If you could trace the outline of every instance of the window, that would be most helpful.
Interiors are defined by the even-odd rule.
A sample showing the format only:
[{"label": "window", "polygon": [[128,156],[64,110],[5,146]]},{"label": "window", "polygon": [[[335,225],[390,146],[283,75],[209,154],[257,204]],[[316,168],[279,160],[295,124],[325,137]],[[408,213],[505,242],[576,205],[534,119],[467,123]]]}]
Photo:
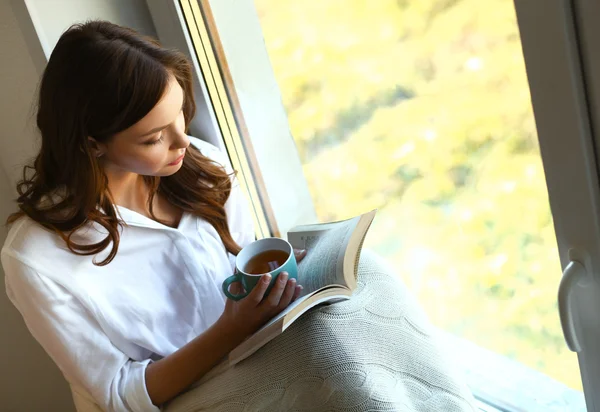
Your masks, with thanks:
[{"label": "window", "polygon": [[336,1],[254,0],[267,46],[318,217],[324,221],[341,219],[378,207],[377,219],[366,244],[391,261],[426,308],[434,324],[451,333],[523,363],[575,389],[581,390],[581,380],[576,358],[565,345],[556,308],[556,281],[560,275],[560,264],[514,6],[507,0],[413,1]]},{"label": "window", "polygon": [[[584,410],[583,389],[589,411],[599,409],[596,388],[600,383],[600,352],[596,346],[598,329],[595,282],[575,291],[574,305],[565,309],[583,346],[578,358],[568,350],[562,335],[556,301],[561,272],[574,259],[592,275],[600,263],[600,236],[596,229],[598,185],[590,115],[594,96],[587,96],[583,80],[593,81],[594,51],[577,45],[585,22],[574,13],[589,3],[580,0],[573,10],[568,5],[540,0],[516,1],[502,0],[353,1],[277,0],[211,1],[181,0],[172,2],[173,18],[189,32],[189,43],[206,83],[215,82],[218,93],[208,92],[215,112],[228,112],[217,122],[239,136],[226,144],[231,156],[237,159],[247,178],[257,195],[247,192],[273,234],[284,234],[288,227],[312,219],[329,220],[349,217],[377,206],[380,210],[367,244],[391,261],[424,305],[434,323],[448,332],[448,342],[470,359],[467,369],[475,395],[503,410],[530,410],[550,405],[546,410]],[[148,0],[151,10],[160,2]]]}]

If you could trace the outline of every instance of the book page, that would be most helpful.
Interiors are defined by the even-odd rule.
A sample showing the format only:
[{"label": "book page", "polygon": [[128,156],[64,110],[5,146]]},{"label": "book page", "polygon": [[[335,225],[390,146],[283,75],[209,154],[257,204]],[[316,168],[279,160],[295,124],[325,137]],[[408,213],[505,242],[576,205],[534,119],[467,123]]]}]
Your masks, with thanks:
[{"label": "book page", "polygon": [[314,225],[301,227],[288,233],[288,239],[294,248],[307,249],[307,255],[299,264],[298,282],[303,286],[303,297],[324,287],[334,284],[345,285],[343,266],[344,255],[351,235],[359,219],[355,218],[345,221],[322,225]]}]

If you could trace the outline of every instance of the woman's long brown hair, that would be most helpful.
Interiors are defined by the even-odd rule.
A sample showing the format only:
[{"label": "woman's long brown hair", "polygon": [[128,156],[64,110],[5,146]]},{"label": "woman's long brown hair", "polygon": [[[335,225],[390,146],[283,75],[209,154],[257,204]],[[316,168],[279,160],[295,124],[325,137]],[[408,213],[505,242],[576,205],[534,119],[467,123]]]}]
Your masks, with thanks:
[{"label": "woman's long brown hair", "polygon": [[[25,215],[60,235],[72,252],[81,255],[96,255],[110,246],[110,254],[97,265],[106,265],[114,259],[118,251],[120,222],[110,196],[107,178],[91,149],[88,136],[102,142],[138,122],[155,106],[164,94],[170,75],[174,75],[184,92],[184,115],[187,127],[195,112],[192,85],[192,65],[181,52],[162,48],[159,43],[132,30],[104,21],[94,21],[72,26],[62,35],[53,51],[41,80],[37,116],[37,125],[41,133],[41,148],[33,164],[24,168],[22,181],[17,186],[19,211],[8,218],[10,224]],[[236,255],[241,250],[232,238],[228,227],[224,205],[229,196],[231,188],[230,176],[218,165],[191,146],[186,152],[181,169],[169,177],[144,177],[151,190],[149,202],[151,215],[154,196],[159,192],[174,205],[206,220],[216,229],[228,251]],[[71,238],[77,229],[91,222],[99,223],[107,232],[107,237],[96,244],[78,244]]]}]

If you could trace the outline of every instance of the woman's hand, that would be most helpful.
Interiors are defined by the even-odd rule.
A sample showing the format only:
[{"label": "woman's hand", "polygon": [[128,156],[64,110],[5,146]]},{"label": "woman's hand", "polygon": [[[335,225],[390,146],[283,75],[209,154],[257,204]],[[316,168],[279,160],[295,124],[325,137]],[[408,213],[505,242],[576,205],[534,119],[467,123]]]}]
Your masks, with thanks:
[{"label": "woman's hand", "polygon": [[[156,362],[151,363],[146,370],[146,385],[150,398],[155,405],[159,405],[171,399],[191,384],[199,379],[246,338],[283,310],[294,300],[299,296],[302,289],[294,279],[288,279],[288,273],[282,272],[278,277],[268,296],[264,296],[271,280],[270,275],[263,275],[260,280],[248,296],[239,301],[227,300],[225,309],[219,320],[204,332],[175,352]],[[238,283],[233,283],[231,287],[232,293],[239,294],[242,286]]]},{"label": "woman's hand", "polygon": [[[250,335],[283,310],[300,295],[302,287],[296,284],[296,279],[288,279],[288,272],[282,272],[278,276],[274,285],[267,296],[265,296],[268,287],[271,281],[271,275],[263,275],[260,280],[249,294],[244,298],[238,301],[227,299],[225,309],[219,321],[225,324],[228,328],[232,328],[238,333],[245,337]],[[238,282],[231,285],[231,292],[236,294],[241,292],[241,286]]]},{"label": "woman's hand", "polygon": [[[288,276],[280,274],[274,286],[265,298],[266,290],[270,282],[270,277],[264,276],[247,297],[237,302],[228,299],[224,311],[219,320],[204,332],[175,352],[147,366],[145,375],[147,391],[154,405],[159,405],[173,398],[191,384],[199,379],[219,362],[225,356],[246,338],[283,310],[300,295],[302,288],[293,280],[288,280]],[[306,256],[306,251],[294,250],[295,257],[299,263]],[[241,293],[241,286],[238,282],[231,285],[232,293]]]},{"label": "woman's hand", "polygon": [[306,255],[307,251],[303,249],[293,249],[294,253],[297,263],[300,263]]},{"label": "woman's hand", "polygon": [[[288,272],[282,272],[278,277],[273,287],[265,298],[266,291],[271,281],[271,275],[263,275],[258,283],[250,293],[249,295],[239,301],[227,300],[225,309],[219,321],[229,327],[233,328],[237,333],[241,333],[245,337],[253,333],[271,319],[282,311],[292,302],[297,299],[302,290],[302,286],[296,284],[296,279],[288,279]],[[306,251],[302,250],[294,249],[294,254],[298,263],[306,256]],[[231,293],[236,294],[241,293],[241,285],[237,282],[231,285]]]}]

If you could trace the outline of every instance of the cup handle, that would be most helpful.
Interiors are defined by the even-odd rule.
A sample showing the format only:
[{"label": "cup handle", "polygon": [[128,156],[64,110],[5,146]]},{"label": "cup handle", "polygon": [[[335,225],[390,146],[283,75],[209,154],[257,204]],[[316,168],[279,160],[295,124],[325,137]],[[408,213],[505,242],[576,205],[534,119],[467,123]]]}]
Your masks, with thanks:
[{"label": "cup handle", "polygon": [[249,294],[246,292],[241,293],[243,294],[234,295],[230,292],[229,291],[229,287],[232,283],[240,281],[237,271],[235,274],[226,278],[222,284],[223,293],[229,298],[235,301],[238,301],[247,296]]}]

